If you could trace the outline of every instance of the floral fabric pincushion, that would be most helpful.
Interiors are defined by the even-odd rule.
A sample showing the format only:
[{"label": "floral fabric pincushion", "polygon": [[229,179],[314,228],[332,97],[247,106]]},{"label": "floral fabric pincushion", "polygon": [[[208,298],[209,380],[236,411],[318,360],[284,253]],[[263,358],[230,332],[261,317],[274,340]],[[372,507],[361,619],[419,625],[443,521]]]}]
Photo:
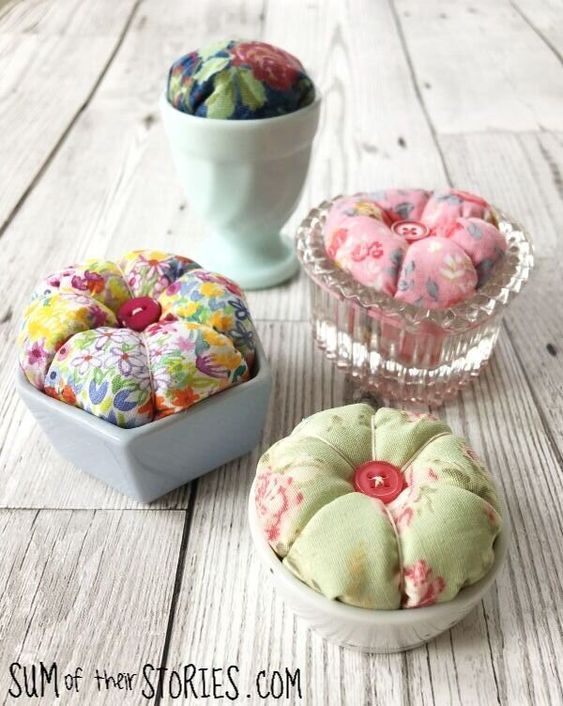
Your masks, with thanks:
[{"label": "floral fabric pincushion", "polygon": [[168,77],[167,92],[168,101],[180,111],[200,117],[241,120],[269,118],[291,113],[312,103],[315,95],[314,85],[298,59],[284,50],[262,42],[246,42],[229,40],[184,55],[171,66]]},{"label": "floral fabric pincushion", "polygon": [[494,543],[502,525],[500,505],[492,479],[464,440],[455,436],[445,423],[430,416],[383,408],[375,412],[368,405],[358,404],[320,412],[302,421],[289,436],[276,443],[262,456],[257,469],[255,504],[259,521],[268,542],[290,572],[315,590],[334,600],[369,609],[392,609],[416,607],[452,600],[463,587],[476,583],[487,574],[494,561]]},{"label": "floral fabric pincushion", "polygon": [[230,280],[202,269],[188,258],[155,251],[134,251],[124,256],[119,263],[94,259],[50,276],[37,287],[25,313],[18,341],[20,365],[28,381],[46,394],[91,413],[121,427],[136,427],[188,408],[200,400],[249,378],[254,356],[254,330],[242,291]]},{"label": "floral fabric pincushion", "polygon": [[491,206],[480,197],[454,189],[433,192],[417,189],[401,190],[397,189],[339,198],[333,205],[327,217],[324,232],[325,244],[328,255],[359,282],[404,302],[431,309],[444,309],[471,297],[487,280],[496,264],[502,259],[507,248],[506,240],[497,227],[497,219]]}]

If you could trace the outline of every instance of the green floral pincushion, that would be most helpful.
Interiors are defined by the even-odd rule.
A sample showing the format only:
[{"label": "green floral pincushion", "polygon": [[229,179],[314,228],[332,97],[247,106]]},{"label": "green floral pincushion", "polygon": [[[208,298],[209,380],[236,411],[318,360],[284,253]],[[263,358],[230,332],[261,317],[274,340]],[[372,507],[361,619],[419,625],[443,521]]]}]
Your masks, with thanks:
[{"label": "green floral pincushion", "polygon": [[273,550],[296,577],[329,598],[369,609],[392,609],[421,606],[452,600],[462,588],[485,577],[494,562],[494,543],[502,525],[500,505],[492,479],[465,440],[455,436],[445,423],[431,416],[384,408],[375,411],[368,405],[358,404],[319,412],[302,421],[289,436],[276,443],[260,459],[257,471],[255,501],[260,524]]}]

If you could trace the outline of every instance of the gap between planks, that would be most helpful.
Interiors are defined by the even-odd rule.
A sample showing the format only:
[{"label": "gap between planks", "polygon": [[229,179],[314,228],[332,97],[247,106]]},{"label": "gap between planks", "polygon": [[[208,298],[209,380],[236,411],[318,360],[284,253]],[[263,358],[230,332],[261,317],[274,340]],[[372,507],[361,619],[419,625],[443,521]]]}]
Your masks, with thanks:
[{"label": "gap between planks", "polygon": [[[409,50],[408,45],[394,0],[388,0],[392,11],[406,62],[409,68],[410,77],[414,87],[416,96],[429,128],[435,148],[440,158],[447,181],[451,188],[454,184],[445,154],[439,139],[437,130],[432,120],[431,114],[425,102],[417,77]],[[520,355],[518,341],[511,333],[504,320],[501,328],[506,332],[514,349],[516,357],[528,384],[531,396],[536,406],[543,429],[557,457],[560,467],[563,472],[563,454],[558,446],[539,399],[535,392]],[[536,32],[551,49],[551,45],[540,32],[536,30],[520,9],[510,0],[510,4]],[[505,134],[510,131],[489,131],[488,134],[496,132]],[[561,62],[561,55],[556,52],[557,56]],[[455,136],[448,133],[448,138]]]},{"label": "gap between planks", "polygon": [[0,238],[1,238],[36,186],[66,141],[84,110],[88,107],[103,81],[127,35],[140,5],[143,0],[136,0],[111,52],[86,98],[79,106],[60,136],[17,201],[0,226]]},{"label": "gap between planks", "polygon": [[[185,516],[182,534],[175,573],[173,589],[167,621],[167,626],[159,666],[163,670],[167,667],[173,626],[176,618],[176,611],[182,583],[191,527],[197,495],[198,479],[196,479],[190,483],[190,493],[188,506],[184,512]],[[165,671],[161,671],[155,701],[155,706],[160,706],[163,693],[163,683]]]},{"label": "gap between planks", "polygon": [[520,6],[515,0],[508,0],[511,6],[520,16],[523,20],[531,29],[543,42],[559,61],[563,66],[563,56],[556,46],[544,33]]}]

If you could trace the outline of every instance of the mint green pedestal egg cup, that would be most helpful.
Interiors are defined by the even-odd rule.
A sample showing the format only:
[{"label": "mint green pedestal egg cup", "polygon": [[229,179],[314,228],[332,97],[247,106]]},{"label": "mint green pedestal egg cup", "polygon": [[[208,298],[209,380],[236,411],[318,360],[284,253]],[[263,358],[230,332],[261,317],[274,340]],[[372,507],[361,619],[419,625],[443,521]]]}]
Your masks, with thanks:
[{"label": "mint green pedestal egg cup", "polygon": [[319,122],[321,99],[318,93],[313,103],[302,109],[279,117],[249,120],[230,120],[208,119],[187,114],[174,108],[163,94],[160,104],[164,127],[168,137],[174,161],[188,201],[210,229],[210,234],[198,244],[190,245],[190,251],[203,266],[222,273],[238,282],[244,289],[260,289],[274,286],[290,278],[298,270],[298,262],[291,243],[282,236],[281,230],[297,206],[308,172],[313,141]]}]

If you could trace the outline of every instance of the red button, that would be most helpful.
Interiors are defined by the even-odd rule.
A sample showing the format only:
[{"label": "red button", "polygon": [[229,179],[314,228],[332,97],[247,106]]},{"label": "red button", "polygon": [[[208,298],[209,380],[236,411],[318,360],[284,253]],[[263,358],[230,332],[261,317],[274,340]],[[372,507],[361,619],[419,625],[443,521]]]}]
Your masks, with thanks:
[{"label": "red button", "polygon": [[400,470],[391,464],[383,461],[369,461],[356,469],[354,477],[354,486],[357,491],[378,499],[385,503],[389,503],[398,496],[405,486],[404,478]]},{"label": "red button", "polygon": [[399,235],[405,238],[409,242],[414,242],[423,239],[429,235],[429,230],[427,226],[420,222],[412,220],[404,220],[393,223],[392,230]]},{"label": "red button", "polygon": [[145,296],[131,299],[124,303],[119,309],[117,315],[119,323],[123,326],[138,332],[142,331],[151,324],[159,320],[161,313],[161,307],[159,303],[150,297]]}]

